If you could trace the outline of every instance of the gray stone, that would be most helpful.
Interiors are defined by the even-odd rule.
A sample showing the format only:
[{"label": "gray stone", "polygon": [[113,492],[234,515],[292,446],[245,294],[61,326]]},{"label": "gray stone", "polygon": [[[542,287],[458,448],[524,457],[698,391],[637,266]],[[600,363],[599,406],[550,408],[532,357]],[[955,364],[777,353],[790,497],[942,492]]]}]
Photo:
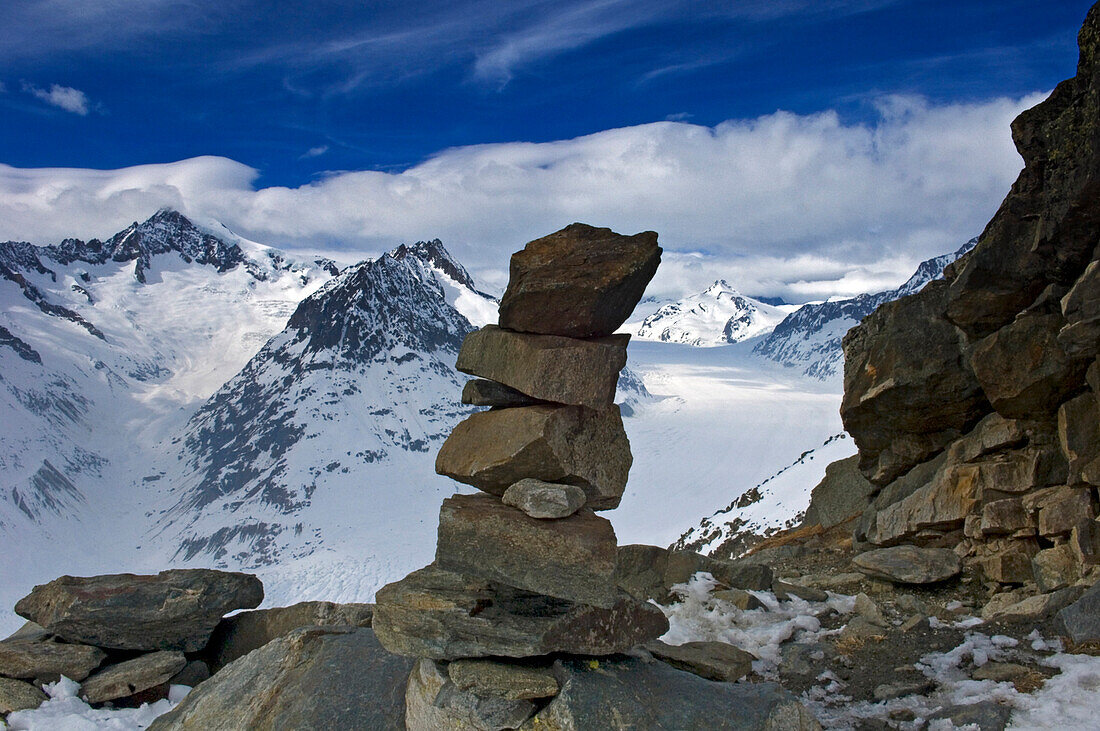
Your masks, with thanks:
[{"label": "gray stone", "polygon": [[935,683],[929,679],[923,678],[918,680],[908,681],[901,681],[880,685],[874,688],[873,696],[876,701],[882,702],[913,695],[924,695],[932,691],[935,687]]},{"label": "gray stone", "polygon": [[586,655],[603,655],[622,652],[661,636],[668,630],[668,621],[657,607],[622,594],[614,606],[606,609],[518,590],[430,565],[378,590],[373,625],[380,641],[390,651],[407,656],[440,659],[501,656],[506,657],[528,657],[558,652]]},{"label": "gray stone", "polygon": [[685,643],[681,645],[670,645],[659,640],[645,644],[645,649],[658,659],[676,668],[710,680],[725,682],[737,681],[752,672],[752,662],[757,658],[750,653],[727,643],[711,641],[698,641]]},{"label": "gray stone", "polygon": [[1074,484],[1085,482],[1082,473],[1089,464],[1100,457],[1100,408],[1095,395],[1089,391],[1067,401],[1059,407],[1057,418],[1059,442],[1063,453],[1068,461],[1069,483]]},{"label": "gray stone", "polygon": [[457,688],[483,697],[491,696],[514,700],[527,700],[552,697],[558,693],[559,685],[550,667],[479,659],[464,659],[451,662],[447,667],[447,675]]},{"label": "gray stone", "polygon": [[1095,357],[1100,347],[1100,261],[1093,260],[1085,269],[1074,285],[1061,301],[1061,310],[1065,323],[1058,335],[1059,342],[1068,354],[1075,357]]},{"label": "gray stone", "polygon": [[1080,566],[1072,549],[1067,543],[1053,548],[1039,551],[1032,559],[1032,572],[1041,592],[1050,592],[1070,586],[1080,578]]},{"label": "gray stone", "polygon": [[774,683],[716,683],[658,662],[650,662],[628,657],[613,657],[596,660],[579,659],[559,661],[555,666],[562,685],[561,693],[522,728],[555,731],[586,729],[605,729],[617,731],[632,729],[730,729],[736,731],[808,731],[820,729],[820,725],[798,700]]},{"label": "gray stone", "polygon": [[826,592],[816,588],[793,583],[786,582],[775,580],[772,587],[773,592],[779,600],[784,601],[790,600],[793,597],[808,601],[820,602],[828,600],[828,595]]},{"label": "gray stone", "polygon": [[0,718],[16,711],[32,709],[36,708],[48,699],[47,695],[40,689],[29,683],[9,678],[0,678]]},{"label": "gray stone", "polygon": [[1071,604],[1059,610],[1056,618],[1059,629],[1075,643],[1093,642],[1100,641],[1100,584],[1095,584],[1078,599]]},{"label": "gray stone", "polygon": [[371,628],[333,627],[300,628],[231,663],[192,691],[175,709],[153,721],[149,731],[165,731],[169,729],[207,729],[211,731],[236,731],[240,729],[404,729],[406,683],[413,661],[387,653],[378,643]]},{"label": "gray stone", "polygon": [[887,623],[878,605],[865,593],[860,593],[856,597],[853,609],[857,616],[878,627],[886,627]]},{"label": "gray stone", "polygon": [[1008,723],[1013,710],[1011,706],[1004,705],[991,701],[981,701],[974,704],[951,706],[938,711],[929,717],[929,721],[944,720],[950,720],[954,728],[976,728],[980,731],[1004,731]]},{"label": "gray stone", "polygon": [[602,410],[611,405],[614,399],[619,373],[626,363],[626,349],[630,335],[616,335],[587,340],[557,336],[514,332],[491,324],[466,336],[458,356],[456,367],[459,371],[501,383],[535,399]]},{"label": "gray stone", "polygon": [[530,477],[550,482],[574,484],[585,490],[589,509],[602,510],[618,507],[632,460],[628,441],[617,405],[598,411],[572,406],[547,406],[543,405],[494,410],[474,414],[456,426],[439,451],[436,461],[436,472],[500,497],[517,480]]},{"label": "gray stone", "polygon": [[542,520],[530,517],[489,494],[453,495],[444,501],[440,511],[436,563],[441,568],[478,577],[530,592],[606,608],[614,607],[621,594],[615,584],[617,553],[616,537],[610,522],[586,509],[559,520]]},{"label": "gray stone", "polygon": [[976,669],[970,674],[973,680],[989,680],[995,682],[1013,682],[1027,676],[1033,672],[1030,668],[1016,663],[990,662]]},{"label": "gray stone", "polygon": [[655,231],[628,236],[617,234],[608,229],[575,223],[559,231],[528,243],[524,249],[511,255],[509,283],[499,307],[499,325],[517,331],[579,337],[596,337],[612,334],[629,317],[659,265],[661,252]]},{"label": "gray stone", "polygon": [[231,610],[257,607],[263,599],[262,583],[255,576],[207,569],[177,569],[162,572],[154,576],[126,574],[97,576],[88,578],[63,576],[47,584],[38,586],[16,604],[15,611],[70,642],[85,643],[111,649],[138,650],[178,650],[193,652],[203,648],[220,619]]},{"label": "gray stone", "polygon": [[1031,621],[1045,618],[1053,615],[1074,602],[1081,596],[1084,590],[1078,587],[1070,587],[1052,592],[1041,594],[1025,598],[1012,604],[991,609],[989,604],[982,613],[982,618],[987,620],[998,619],[1009,621]]},{"label": "gray stone", "polygon": [[519,509],[532,518],[543,519],[555,519],[568,517],[584,506],[586,499],[584,491],[576,486],[550,483],[530,478],[526,478],[516,482],[506,490],[502,498],[503,503]]},{"label": "gray stone", "polygon": [[750,592],[739,589],[725,589],[712,592],[711,596],[716,599],[727,602],[739,609],[743,611],[748,611],[766,608],[766,605]]},{"label": "gray stone", "polygon": [[82,681],[99,665],[107,655],[97,647],[85,645],[18,640],[0,642],[0,675],[13,678],[28,679],[37,679],[43,682],[54,682],[62,675],[76,681]]},{"label": "gray stone", "polygon": [[308,626],[370,626],[373,609],[373,605],[364,603],[339,604],[325,601],[310,601],[296,604],[291,606],[242,612],[225,618],[219,622],[203,653],[214,673],[234,660],[298,628]]},{"label": "gray stone", "polygon": [[868,506],[876,487],[866,479],[859,470],[859,456],[855,455],[849,458],[832,463],[827,466],[825,476],[819,484],[814,487],[803,521],[803,526],[819,525],[827,529],[859,517]]},{"label": "gray stone", "polygon": [[461,403],[477,406],[500,407],[509,407],[526,406],[538,404],[539,400],[530,397],[512,388],[490,380],[480,379],[473,379],[464,385],[461,397]]},{"label": "gray stone", "polygon": [[915,546],[904,545],[868,551],[853,558],[853,565],[863,573],[871,577],[904,584],[927,584],[948,580],[958,575],[961,571],[961,563],[955,553],[947,549],[920,548]]},{"label": "gray stone", "polygon": [[412,731],[446,731],[472,728],[477,731],[499,731],[518,728],[535,713],[536,707],[532,701],[479,695],[459,688],[451,681],[437,663],[429,659],[419,659],[409,677],[406,693],[405,726]]},{"label": "gray stone", "polygon": [[90,703],[99,703],[129,697],[148,689],[164,684],[186,666],[188,661],[181,651],[159,651],[146,654],[124,662],[107,666],[81,683],[80,696]]}]

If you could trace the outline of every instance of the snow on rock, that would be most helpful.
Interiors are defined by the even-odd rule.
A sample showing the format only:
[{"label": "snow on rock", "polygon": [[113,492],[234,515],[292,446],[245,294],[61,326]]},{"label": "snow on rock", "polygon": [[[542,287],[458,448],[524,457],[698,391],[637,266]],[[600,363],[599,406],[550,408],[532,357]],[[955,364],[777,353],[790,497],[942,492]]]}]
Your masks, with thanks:
[{"label": "snow on rock", "polygon": [[182,701],[189,689],[184,686],[170,686],[169,698],[135,708],[93,708],[79,697],[79,684],[63,676],[59,681],[45,685],[43,689],[50,698],[36,709],[13,712],[7,718],[8,727],[13,731],[95,731],[105,729],[115,731],[138,731],[146,728],[159,716],[168,712]]},{"label": "snow on rock", "polygon": [[967,242],[956,251],[924,261],[904,284],[896,289],[873,294],[862,294],[854,298],[803,305],[776,325],[768,335],[756,344],[753,352],[790,367],[798,368],[807,376],[823,380],[835,378],[841,375],[843,364],[842,340],[845,334],[880,305],[918,291],[931,281],[941,278],[945,267],[972,249],[978,243],[976,238]]},{"label": "snow on rock", "polygon": [[741,295],[724,280],[718,280],[705,291],[662,306],[652,314],[645,318],[636,331],[636,338],[704,347],[730,344],[758,336],[770,331],[796,307],[789,305],[775,306]]}]

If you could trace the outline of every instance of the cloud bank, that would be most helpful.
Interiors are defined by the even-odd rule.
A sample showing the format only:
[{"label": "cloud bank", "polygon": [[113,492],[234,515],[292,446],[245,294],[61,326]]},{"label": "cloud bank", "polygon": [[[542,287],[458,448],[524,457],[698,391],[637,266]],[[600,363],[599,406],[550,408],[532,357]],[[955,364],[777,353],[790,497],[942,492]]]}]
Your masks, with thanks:
[{"label": "cloud bank", "polygon": [[29,84],[24,84],[24,91],[53,106],[85,117],[89,112],[89,101],[85,93],[81,90],[56,84],[52,84],[48,90]]},{"label": "cloud bank", "polygon": [[1008,123],[1021,111],[1042,99],[1034,96],[935,107],[916,97],[888,97],[879,103],[873,124],[846,124],[833,112],[801,116],[785,112],[708,127],[679,122],[652,123],[553,142],[492,144],[450,149],[402,172],[337,172],[299,188],[257,187],[258,171],[230,159],[210,157],[106,171],[74,169],[19,169],[0,165],[0,238],[47,243],[69,236],[106,236],[166,205],[190,215],[218,219],[243,236],[291,250],[339,250],[352,255],[373,255],[400,242],[438,237],[491,283],[500,283],[508,255],[527,241],[578,220],[628,233],[656,229],[669,255],[651,291],[660,296],[701,289],[721,275],[750,294],[781,295],[795,302],[885,288],[903,280],[920,260],[951,250],[981,231],[1022,167],[1011,141]]}]

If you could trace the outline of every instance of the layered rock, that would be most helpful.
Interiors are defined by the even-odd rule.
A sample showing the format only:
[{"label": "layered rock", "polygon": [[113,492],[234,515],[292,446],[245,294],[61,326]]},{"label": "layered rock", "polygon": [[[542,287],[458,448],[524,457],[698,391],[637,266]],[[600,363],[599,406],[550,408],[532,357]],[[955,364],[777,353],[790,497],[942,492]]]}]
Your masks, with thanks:
[{"label": "layered rock", "polygon": [[880,307],[845,337],[845,390],[841,417],[858,446],[860,470],[874,486],[853,535],[862,548],[903,544],[948,548],[992,584],[1029,584],[1050,595],[1080,579],[1100,555],[1100,524],[1096,522],[1100,466],[1100,274],[1100,147],[1094,143],[1100,136],[1100,8],[1091,9],[1079,36],[1081,54],[1076,77],[1059,85],[1047,100],[1017,117],[1012,133],[1026,166],[973,250],[945,269],[944,279],[915,294]]}]

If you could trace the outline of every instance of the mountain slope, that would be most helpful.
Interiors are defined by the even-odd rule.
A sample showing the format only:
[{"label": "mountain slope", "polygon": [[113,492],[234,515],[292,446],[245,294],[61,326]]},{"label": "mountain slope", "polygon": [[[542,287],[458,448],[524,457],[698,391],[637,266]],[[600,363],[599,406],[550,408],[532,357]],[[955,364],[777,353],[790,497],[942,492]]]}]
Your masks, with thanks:
[{"label": "mountain slope", "polygon": [[754,352],[790,367],[800,368],[804,374],[821,380],[838,376],[843,366],[843,353],[841,342],[846,332],[882,304],[919,291],[929,282],[942,277],[944,267],[970,251],[978,241],[975,237],[956,251],[922,262],[910,279],[896,289],[872,294],[864,294],[850,299],[805,305],[789,315],[755,346]]},{"label": "mountain slope", "polygon": [[769,332],[792,310],[792,306],[776,306],[746,297],[735,290],[724,280],[718,280],[706,290],[661,307],[643,320],[636,332],[636,338],[705,347],[735,343]]}]

